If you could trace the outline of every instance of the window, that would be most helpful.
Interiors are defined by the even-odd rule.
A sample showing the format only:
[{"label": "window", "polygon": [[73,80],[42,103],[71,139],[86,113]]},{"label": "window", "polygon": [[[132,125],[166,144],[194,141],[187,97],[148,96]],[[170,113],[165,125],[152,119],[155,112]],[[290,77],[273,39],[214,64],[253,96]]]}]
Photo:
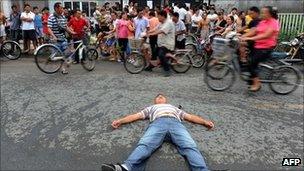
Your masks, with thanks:
[{"label": "window", "polygon": [[86,15],[89,16],[90,16],[89,13],[89,3],[87,2],[82,2],[82,9],[81,10],[86,12]]},{"label": "window", "polygon": [[70,2],[64,2],[64,7],[66,7],[68,9],[72,9],[72,3]]},{"label": "window", "polygon": [[97,5],[96,2],[90,2],[90,17],[92,17],[94,12],[95,12],[95,9]]},{"label": "window", "polygon": [[76,9],[81,9],[80,6],[80,2],[73,2],[73,7],[74,11]]}]

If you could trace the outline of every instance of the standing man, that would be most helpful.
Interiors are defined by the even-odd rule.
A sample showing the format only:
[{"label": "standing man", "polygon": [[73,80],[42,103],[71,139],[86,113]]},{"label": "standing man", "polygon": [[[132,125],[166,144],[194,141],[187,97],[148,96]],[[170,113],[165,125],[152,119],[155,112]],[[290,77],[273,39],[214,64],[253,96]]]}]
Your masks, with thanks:
[{"label": "standing man", "polygon": [[[175,45],[175,26],[173,22],[168,17],[168,16],[167,12],[163,10],[158,15],[159,22],[161,23],[157,29],[149,31],[147,36],[151,36],[158,35],[157,41],[158,47],[157,52],[158,50],[158,56],[160,60],[164,70],[164,75],[165,77],[169,77],[171,75],[170,66],[168,63],[168,58],[167,60],[166,54],[170,52],[170,51],[174,51]],[[154,68],[150,65],[149,67],[152,68]]]},{"label": "standing man", "polygon": [[146,32],[147,31],[149,27],[149,23],[148,19],[144,17],[144,11],[140,9],[137,11],[138,15],[134,20],[135,30],[135,39],[137,39],[141,38],[141,34]]},{"label": "standing man", "polygon": [[19,42],[20,26],[21,26],[20,13],[19,13],[16,5],[14,5],[10,8],[12,9],[12,13],[11,13],[9,18],[10,26],[10,31],[11,39],[14,41]]},{"label": "standing man", "polygon": [[[49,16],[48,23],[48,32],[53,39],[57,41],[57,45],[60,49],[61,51],[65,51],[65,50],[67,47],[67,40],[65,36],[66,31],[67,32],[73,35],[73,34],[77,34],[68,27],[67,26],[67,20],[63,14],[63,8],[60,2],[58,2],[54,4],[54,10],[55,12]],[[62,74],[68,74],[67,68],[68,66],[64,63],[63,67],[62,68]]]},{"label": "standing man", "polygon": [[[151,60],[156,60],[157,58],[157,37],[159,36],[155,35],[154,36],[150,36],[149,38],[151,51],[152,52],[152,56]],[[152,30],[153,30],[157,29],[160,23],[157,17],[156,18],[156,13],[155,11],[151,11],[149,14],[149,27],[150,25],[149,29]],[[148,71],[152,71],[152,68],[150,67],[148,67],[144,70]]]},{"label": "standing man", "polygon": [[176,43],[176,48],[179,49],[185,49],[186,38],[185,33],[186,35],[186,28],[184,22],[179,19],[179,13],[173,13],[172,20],[175,24]]},{"label": "standing man", "polygon": [[180,17],[180,21],[181,20],[184,22],[186,18],[186,16],[188,12],[185,8],[186,8],[186,5],[181,3],[179,6],[180,7],[178,11]]},{"label": "standing man", "polygon": [[[76,33],[73,35],[72,36],[74,42],[85,39],[85,30],[86,32],[89,26],[85,19],[82,16],[82,14],[80,10],[78,9],[74,11],[74,17],[69,21],[68,26],[69,27]],[[76,52],[75,57],[75,63],[79,63],[79,56],[78,52]],[[74,46],[75,50],[79,44],[80,43],[75,43]]]},{"label": "standing man", "polygon": [[42,18],[40,14],[39,13],[39,8],[37,7],[33,7],[33,10],[35,14],[34,24],[35,24],[36,39],[39,45],[42,45],[43,43],[43,29]]},{"label": "standing man", "polygon": [[48,32],[48,28],[47,23],[48,25],[48,19],[50,15],[49,13],[49,9],[48,7],[44,7],[42,11],[43,13],[42,17],[43,31],[43,36],[45,40],[48,39],[49,34]]},{"label": "standing man", "polygon": [[24,45],[24,53],[28,53],[30,50],[30,44],[32,40],[34,47],[35,50],[37,46],[37,45],[35,29],[34,21],[35,17],[35,15],[32,11],[31,13],[31,6],[28,4],[26,4],[24,5],[25,11],[21,13],[22,28],[23,33]]},{"label": "standing man", "polygon": [[212,129],[214,126],[213,122],[204,119],[196,115],[191,114],[187,113],[180,109],[172,105],[167,103],[167,97],[162,94],[158,94],[154,100],[154,105],[146,108],[140,112],[133,114],[117,120],[113,120],[112,127],[116,129],[122,125],[140,120],[149,119],[151,123],[143,136],[140,140],[133,152],[129,155],[128,159],[122,164],[113,165],[111,164],[102,164],[102,171],[141,171],[145,169],[146,161],[152,154],[156,150],[162,145],[164,141],[169,141],[173,143],[177,148],[179,153],[187,159],[189,163],[190,169],[194,171],[207,171],[208,169],[205,162],[203,157],[196,144],[189,133],[186,128],[182,123],[183,120],[193,123],[202,125],[208,128],[208,129]]}]

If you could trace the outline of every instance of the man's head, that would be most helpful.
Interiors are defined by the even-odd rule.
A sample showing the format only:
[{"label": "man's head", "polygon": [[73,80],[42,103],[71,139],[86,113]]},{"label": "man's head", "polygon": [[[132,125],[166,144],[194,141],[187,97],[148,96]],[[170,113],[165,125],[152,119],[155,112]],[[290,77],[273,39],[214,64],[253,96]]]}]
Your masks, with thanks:
[{"label": "man's head", "polygon": [[63,13],[63,8],[61,3],[59,2],[58,2],[54,4],[54,10],[57,14],[62,15]]},{"label": "man's head", "polygon": [[73,13],[74,17],[79,18],[80,18],[82,14],[80,9],[76,9],[75,11],[74,9],[74,15]]},{"label": "man's head", "polygon": [[159,12],[157,16],[159,20],[159,22],[164,23],[167,18],[167,12],[163,10]]},{"label": "man's head", "polygon": [[137,10],[138,18],[142,18],[144,16],[144,12],[142,8],[138,8]]},{"label": "man's head", "polygon": [[259,18],[260,13],[260,9],[258,7],[252,6],[254,7],[249,8],[248,13],[250,17],[254,19]]},{"label": "man's head", "polygon": [[172,16],[172,21],[176,23],[179,21],[179,13],[175,12],[174,12]]},{"label": "man's head", "polygon": [[232,8],[231,13],[233,15],[237,14],[237,10],[238,12],[237,8]]},{"label": "man's head", "polygon": [[33,6],[33,11],[36,15],[39,14],[39,9],[36,5],[34,8]]},{"label": "man's head", "polygon": [[49,8],[48,7],[44,7],[42,11],[44,13],[49,13]]},{"label": "man's head", "polygon": [[155,10],[154,12],[153,10],[149,12],[149,19],[150,19],[156,16]]},{"label": "man's head", "polygon": [[113,21],[117,19],[117,14],[114,10],[111,14],[111,18]]},{"label": "man's head", "polygon": [[24,8],[26,12],[30,12],[31,8],[32,7],[28,4],[26,4],[25,3]]},{"label": "man's head", "polygon": [[157,95],[154,99],[154,103],[157,104],[166,104],[167,102],[167,97],[163,94],[161,93]]},{"label": "man's head", "polygon": [[16,5],[12,5],[12,7],[11,8],[14,13],[17,12],[18,9]]}]

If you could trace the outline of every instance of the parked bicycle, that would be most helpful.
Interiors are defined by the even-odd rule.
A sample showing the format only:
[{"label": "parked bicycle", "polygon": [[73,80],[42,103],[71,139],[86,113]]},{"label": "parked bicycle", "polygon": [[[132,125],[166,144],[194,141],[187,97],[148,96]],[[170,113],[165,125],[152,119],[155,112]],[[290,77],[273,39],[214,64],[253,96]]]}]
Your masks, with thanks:
[{"label": "parked bicycle", "polygon": [[[249,74],[242,72],[239,62],[239,57],[237,54],[238,45],[239,41],[236,37],[232,35],[230,39],[215,38],[213,46],[214,52],[212,65],[207,65],[204,80],[208,87],[216,91],[223,91],[228,89],[232,86],[236,79],[236,73],[240,76],[241,80],[249,82],[251,80]],[[285,95],[291,93],[297,89],[300,83],[301,79],[300,75],[298,70],[287,63],[282,59],[277,54],[273,53],[272,58],[267,61],[271,61],[271,64],[267,63],[262,63],[259,65],[260,71],[260,76],[261,82],[269,84],[271,90],[277,94]]]},{"label": "parked bicycle", "polygon": [[196,61],[193,66],[196,68],[200,68],[204,66],[210,58],[212,54],[213,51],[211,46],[212,40],[215,36],[219,36],[214,34],[215,35],[211,35],[205,40],[201,40],[203,39],[197,38],[194,40],[197,42],[186,43],[186,49],[187,49],[191,50],[191,54],[192,54],[194,60]]},{"label": "parked bicycle", "polygon": [[[68,49],[63,52],[59,47],[53,44],[45,44],[38,47],[34,54],[35,56],[35,62],[38,68],[43,72],[48,74],[52,74],[58,72],[61,68],[63,64],[67,64],[68,67],[71,62],[72,62],[74,57],[76,53],[79,53],[79,60],[81,64],[85,70],[90,71],[94,70],[95,66],[95,62],[98,57],[98,52],[95,50],[97,49],[89,48],[84,45],[82,40],[74,42],[68,43],[67,42],[64,49]],[[75,44],[79,44],[76,48],[76,49],[71,50],[70,46]]]},{"label": "parked bicycle", "polygon": [[16,59],[20,58],[21,54],[21,49],[20,45],[16,42],[11,40],[7,40],[2,43],[4,44],[0,44],[0,54],[2,54],[7,58],[11,60],[18,60]]},{"label": "parked bicycle", "polygon": [[[140,39],[135,39],[133,40],[129,40],[130,45],[132,50],[131,54],[126,57],[124,64],[124,66],[127,71],[128,72],[132,74],[137,74],[143,71],[147,65],[148,63],[156,67],[160,67],[161,65],[160,61],[158,60],[148,61],[142,53],[140,49],[140,48],[142,44],[142,40]],[[177,73],[184,73],[188,71],[191,68],[192,64],[190,52],[190,50],[177,50],[171,53],[167,53],[166,56],[168,58],[169,64],[173,70]]]}]

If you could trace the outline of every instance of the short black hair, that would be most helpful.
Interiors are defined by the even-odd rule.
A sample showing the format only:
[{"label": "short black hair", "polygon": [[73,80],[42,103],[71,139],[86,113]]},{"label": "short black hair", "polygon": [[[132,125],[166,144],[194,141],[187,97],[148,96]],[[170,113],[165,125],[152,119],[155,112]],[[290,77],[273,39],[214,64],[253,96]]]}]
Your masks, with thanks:
[{"label": "short black hair", "polygon": [[179,18],[179,13],[178,12],[174,12],[173,15],[174,17]]},{"label": "short black hair", "polygon": [[38,7],[36,6],[32,8],[34,9],[32,10],[38,9]]},{"label": "short black hair", "polygon": [[252,7],[250,7],[249,10],[257,13],[260,13],[260,9],[258,7],[254,6]]},{"label": "short black hair", "polygon": [[41,10],[43,11],[48,10],[49,12],[49,8],[47,7],[45,7]]},{"label": "short black hair", "polygon": [[158,15],[162,16],[166,18],[167,18],[167,12],[164,10],[163,10],[159,12]]},{"label": "short black hair", "polygon": [[16,5],[12,5],[11,8],[11,9],[16,8],[18,7]]},{"label": "short black hair", "polygon": [[60,2],[56,2],[54,5],[54,11],[55,9],[60,7],[62,3]]},{"label": "short black hair", "polygon": [[237,8],[235,6],[234,9],[233,7],[231,11],[236,10],[237,12]]},{"label": "short black hair", "polygon": [[155,17],[156,15],[154,10],[152,10],[149,12],[149,16]]},{"label": "short black hair", "polygon": [[31,7],[30,4],[24,4],[24,8],[28,6]]}]

